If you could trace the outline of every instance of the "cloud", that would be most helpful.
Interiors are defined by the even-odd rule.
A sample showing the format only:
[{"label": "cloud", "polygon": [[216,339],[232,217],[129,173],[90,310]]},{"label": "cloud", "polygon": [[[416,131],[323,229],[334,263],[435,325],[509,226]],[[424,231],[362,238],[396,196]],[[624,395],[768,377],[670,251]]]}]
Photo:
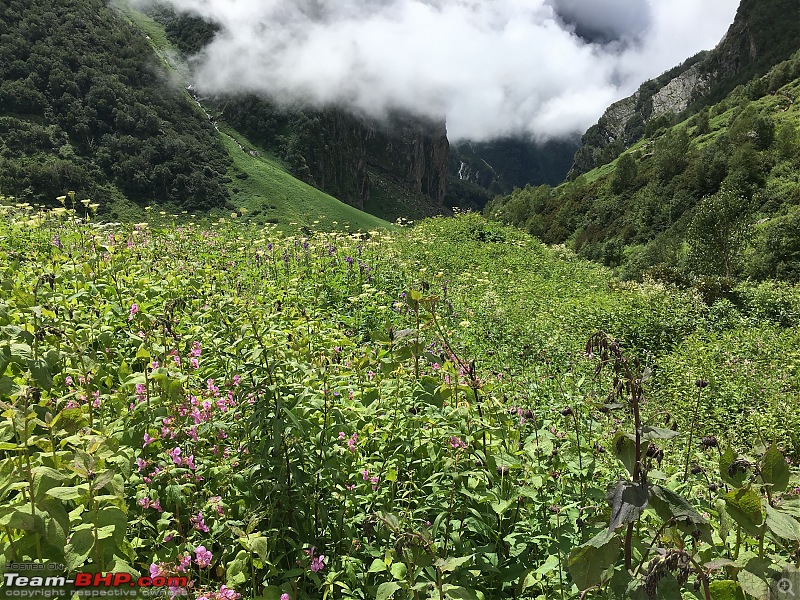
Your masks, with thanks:
[{"label": "cloud", "polygon": [[598,119],[608,104],[633,92],[641,82],[665,71],[700,50],[715,46],[734,17],[737,0],[446,0],[167,0],[174,8],[199,15],[220,25],[220,32],[196,63],[196,85],[205,90],[220,93],[247,91],[265,94],[281,103],[304,103],[319,106],[344,106],[354,112],[380,118],[398,109],[434,118],[446,118],[450,139],[484,139],[512,135],[526,135],[544,139],[581,132]]}]

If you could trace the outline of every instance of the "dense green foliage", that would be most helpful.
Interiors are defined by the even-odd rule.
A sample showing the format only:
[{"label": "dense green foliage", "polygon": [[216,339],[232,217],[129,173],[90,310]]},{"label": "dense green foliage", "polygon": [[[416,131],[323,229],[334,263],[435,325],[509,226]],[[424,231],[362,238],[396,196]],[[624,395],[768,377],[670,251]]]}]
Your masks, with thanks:
[{"label": "dense green foliage", "polygon": [[547,186],[517,190],[487,207],[487,214],[521,227],[549,243],[569,241],[581,255],[620,268],[623,276],[636,278],[645,273],[682,282],[691,277],[713,275],[800,280],[797,230],[791,228],[800,194],[800,104],[800,53],[775,67],[766,75],[736,89],[722,102],[675,126],[658,129],[613,162],[552,190]]},{"label": "dense green foliage", "polygon": [[[151,222],[118,227],[95,224],[91,208],[74,210],[68,206],[44,214],[25,204],[5,208],[0,227],[0,566],[23,560],[64,562],[69,573],[80,570],[187,577],[189,599],[287,598],[578,598],[581,591],[598,598],[710,598],[722,589],[762,596],[776,570],[800,559],[800,495],[796,469],[783,459],[800,460],[798,328],[800,293],[791,287],[752,288],[751,314],[706,307],[695,295],[662,285],[618,284],[608,270],[475,215],[430,220],[393,233],[285,235],[240,224]],[[622,345],[594,332],[598,327],[623,340]]]},{"label": "dense green foliage", "polygon": [[227,194],[223,179],[229,162],[211,126],[180,88],[173,85],[143,36],[116,16],[101,0],[31,0],[8,0],[0,8],[0,187],[23,200],[46,202],[70,189],[99,200],[124,196],[140,202],[158,201],[203,209],[224,204]]}]

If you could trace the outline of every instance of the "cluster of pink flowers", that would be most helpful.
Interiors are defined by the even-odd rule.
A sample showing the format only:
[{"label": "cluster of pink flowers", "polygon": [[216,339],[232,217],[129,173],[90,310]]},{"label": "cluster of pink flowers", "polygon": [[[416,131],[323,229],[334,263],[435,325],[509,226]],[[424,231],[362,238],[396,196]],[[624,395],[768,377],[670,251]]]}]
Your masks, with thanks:
[{"label": "cluster of pink flowers", "polygon": [[357,433],[353,433],[348,439],[345,432],[339,432],[339,436],[338,436],[340,440],[346,440],[347,445],[350,452],[355,452],[357,445],[358,437]]},{"label": "cluster of pink flowers", "polygon": [[190,520],[194,529],[201,532],[208,533],[210,528],[205,524],[204,519],[202,512],[198,512],[196,516],[192,516]]},{"label": "cluster of pink flowers", "polygon": [[199,568],[204,568],[209,567],[212,561],[213,557],[212,553],[205,548],[205,546],[197,546],[195,549],[195,559],[197,564]]},{"label": "cluster of pink flowers", "polygon": [[205,592],[197,597],[197,600],[237,600],[242,596],[233,589],[223,585],[217,593]]},{"label": "cluster of pink flowers", "polygon": [[311,560],[310,566],[310,570],[315,573],[316,573],[324,569],[326,557],[321,554],[315,557],[315,552],[316,548],[312,546],[310,549],[306,549],[305,552]]},{"label": "cluster of pink flowers", "polygon": [[449,442],[450,446],[455,449],[467,448],[467,444],[458,436],[451,436]]},{"label": "cluster of pink flowers", "polygon": [[128,321],[132,321],[133,320],[135,315],[139,312],[139,308],[137,303],[133,302],[131,306],[129,313]]},{"label": "cluster of pink flowers", "polygon": [[152,508],[159,512],[163,512],[163,509],[160,504],[160,501],[157,499],[153,501],[148,497],[144,497],[136,501],[138,505],[145,509]]}]

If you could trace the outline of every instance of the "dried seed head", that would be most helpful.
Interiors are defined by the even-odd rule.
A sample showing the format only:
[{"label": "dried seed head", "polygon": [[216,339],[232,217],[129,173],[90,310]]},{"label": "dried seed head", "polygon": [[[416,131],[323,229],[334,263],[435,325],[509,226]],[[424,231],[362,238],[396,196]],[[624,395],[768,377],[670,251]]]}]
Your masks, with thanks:
[{"label": "dried seed head", "polygon": [[708,381],[703,379],[697,379],[695,382],[696,387],[700,389],[702,389],[708,386]]},{"label": "dried seed head", "polygon": [[719,446],[718,439],[714,436],[710,436],[701,438],[700,442],[702,449],[708,449],[715,448]]},{"label": "dried seed head", "polygon": [[560,410],[560,414],[563,416],[570,416],[574,415],[574,410],[570,407],[565,407]]}]

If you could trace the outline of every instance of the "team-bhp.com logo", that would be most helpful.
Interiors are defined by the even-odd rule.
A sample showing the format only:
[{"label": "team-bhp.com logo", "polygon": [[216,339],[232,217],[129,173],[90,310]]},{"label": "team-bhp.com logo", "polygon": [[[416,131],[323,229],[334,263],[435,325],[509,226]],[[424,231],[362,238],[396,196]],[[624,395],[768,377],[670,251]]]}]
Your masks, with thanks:
[{"label": "team-bhp.com logo", "polygon": [[34,563],[11,563],[6,567],[12,569],[2,574],[3,585],[0,591],[0,597],[9,598],[47,598],[70,597],[74,594],[85,597],[98,597],[145,596],[162,595],[170,590],[185,589],[188,585],[188,578],[173,576],[135,577],[125,572],[109,573],[97,573],[79,572],[69,576],[53,573],[63,570],[63,565]]}]

